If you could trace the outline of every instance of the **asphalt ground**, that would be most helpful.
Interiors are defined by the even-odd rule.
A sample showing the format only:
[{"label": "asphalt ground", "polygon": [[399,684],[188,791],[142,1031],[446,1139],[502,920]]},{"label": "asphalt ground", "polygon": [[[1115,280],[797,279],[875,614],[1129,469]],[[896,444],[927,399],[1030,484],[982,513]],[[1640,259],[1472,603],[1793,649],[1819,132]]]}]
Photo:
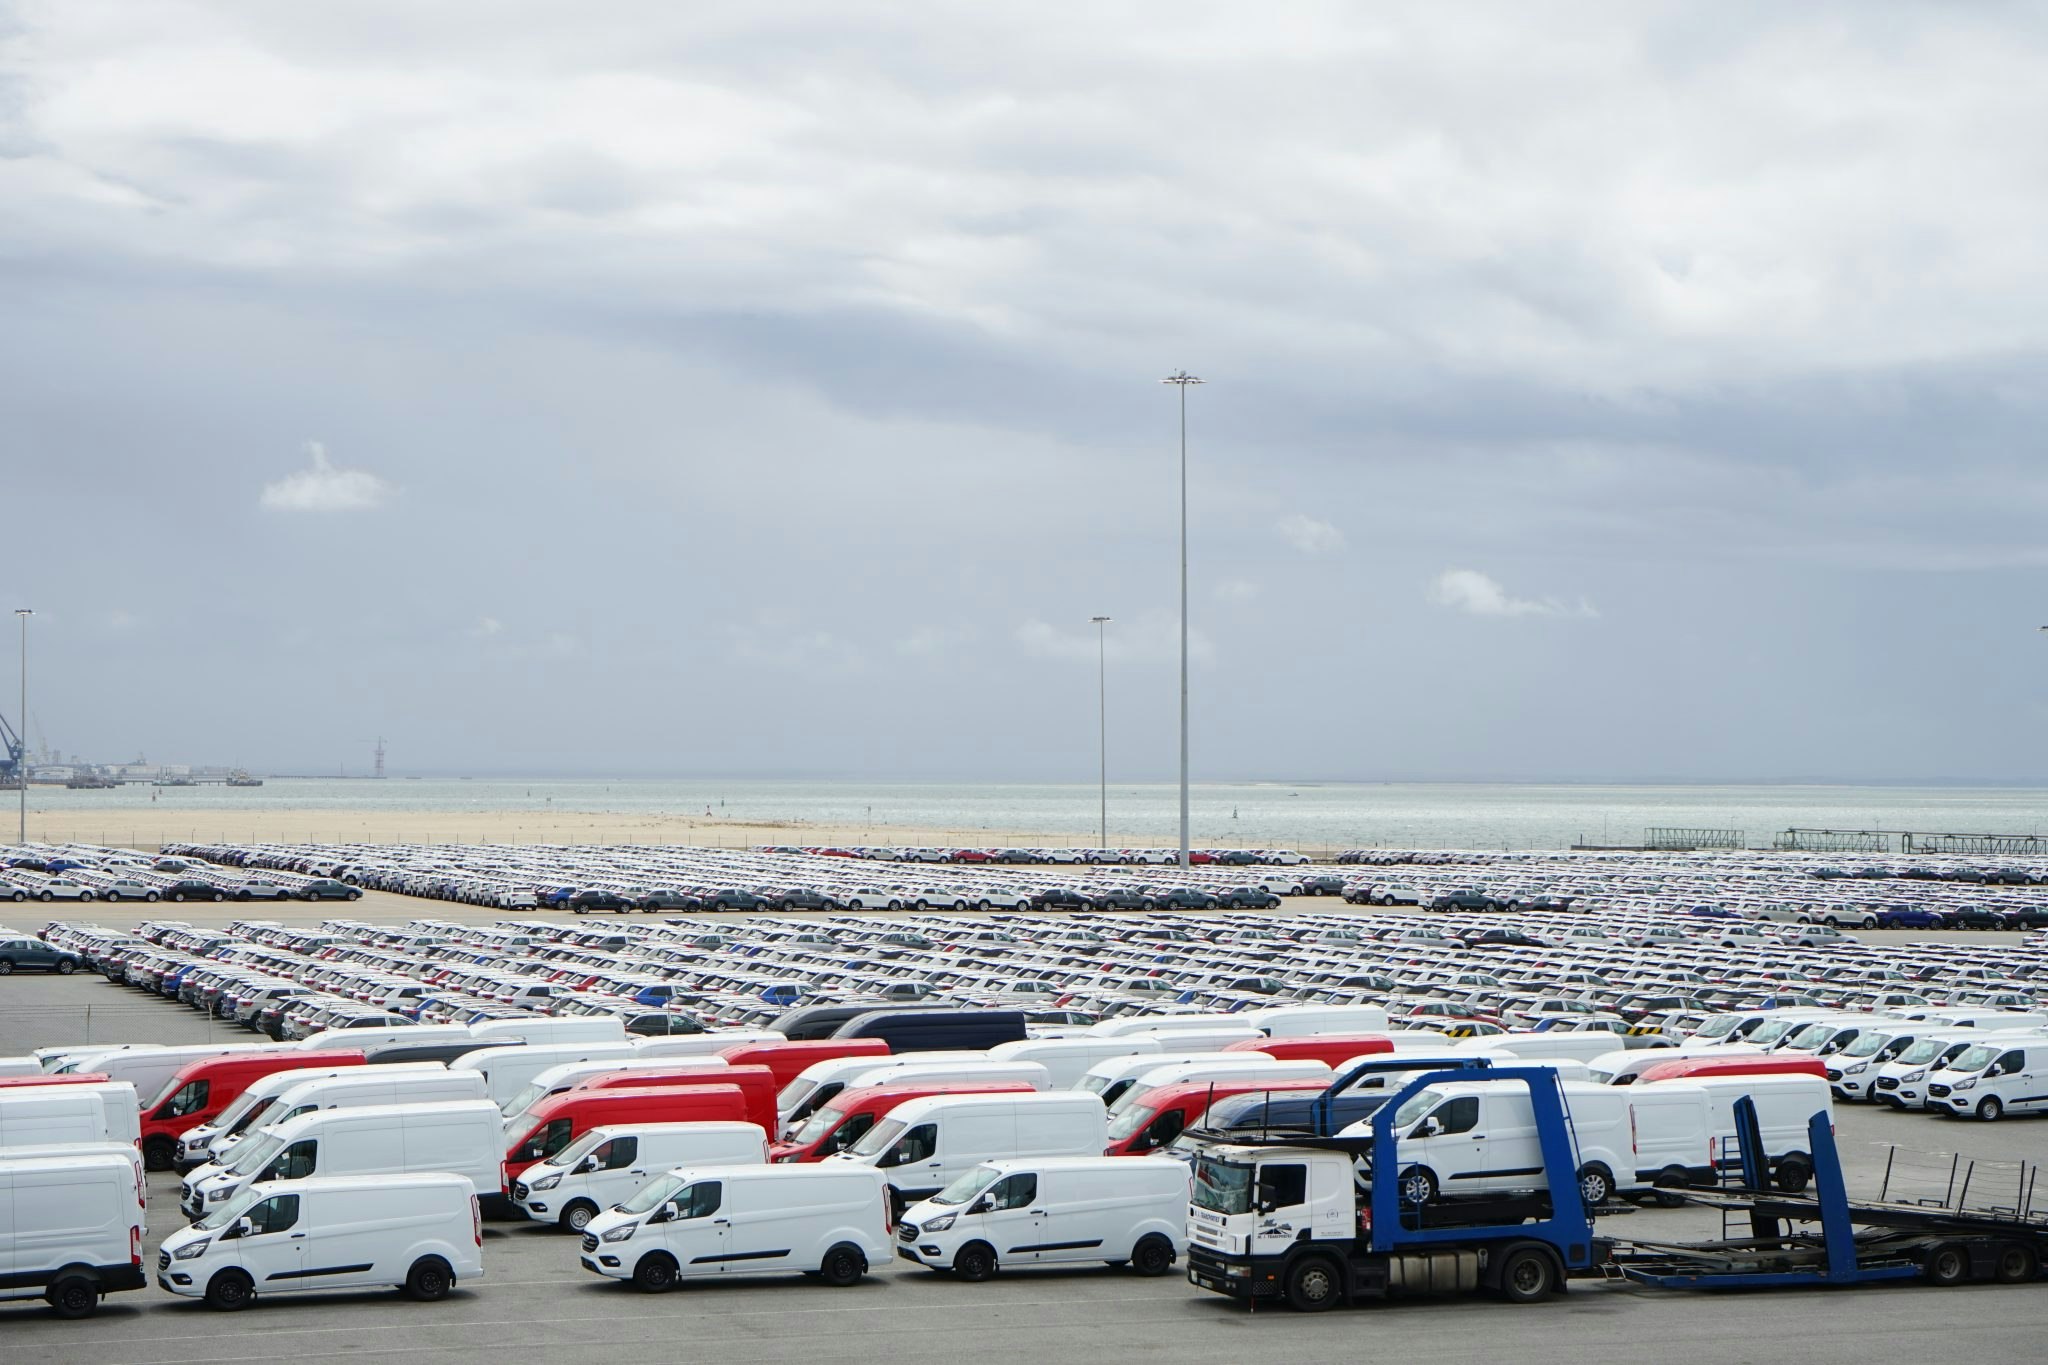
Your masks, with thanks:
[{"label": "asphalt ground", "polygon": [[[894,1262],[851,1289],[835,1290],[805,1279],[768,1277],[693,1284],[650,1298],[580,1270],[574,1238],[537,1225],[501,1221],[486,1225],[485,1276],[437,1304],[415,1304],[391,1292],[282,1296],[230,1317],[153,1288],[112,1296],[91,1321],[59,1322],[38,1300],[0,1305],[0,1361],[233,1364],[294,1359],[387,1358],[424,1362],[675,1359],[749,1365],[754,1362],[1019,1360],[1039,1365],[1110,1360],[1409,1359],[1513,1365],[1581,1365],[1605,1358],[1659,1364],[1916,1361],[2037,1362],[2048,1339],[2048,1286],[1679,1292],[1578,1281],[1556,1300],[1522,1308],[1472,1296],[1388,1303],[1305,1317],[1271,1305],[1252,1311],[1172,1277],[1150,1280],[1106,1268],[1013,1271],[976,1286]],[[1954,1153],[1981,1161],[1975,1180],[2012,1179],[2017,1162],[2048,1160],[2048,1118],[1982,1124],[1841,1105],[1837,1124],[1852,1194],[1875,1197],[1891,1149],[1938,1194]],[[94,1040],[177,1043],[253,1036],[212,1026],[190,1010],[90,977],[15,977],[0,983],[0,1056],[73,1037],[91,1006]],[[1722,1234],[1717,1211],[1648,1209],[1601,1220],[1602,1235],[1650,1240],[1699,1240]],[[159,1241],[184,1223],[176,1207],[177,1176],[153,1174],[145,1263],[153,1267]]]}]

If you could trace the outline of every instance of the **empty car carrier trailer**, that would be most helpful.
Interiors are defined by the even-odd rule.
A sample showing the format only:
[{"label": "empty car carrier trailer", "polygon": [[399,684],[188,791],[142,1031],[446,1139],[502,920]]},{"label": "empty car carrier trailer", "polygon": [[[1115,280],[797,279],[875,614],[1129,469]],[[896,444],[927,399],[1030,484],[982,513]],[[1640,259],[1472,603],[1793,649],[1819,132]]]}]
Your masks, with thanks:
[{"label": "empty car carrier trailer", "polygon": [[[1595,1235],[1595,1217],[1580,1196],[1570,1115],[1555,1070],[1511,1067],[1439,1069],[1412,1079],[1371,1117],[1371,1138],[1292,1137],[1251,1144],[1217,1143],[1197,1156],[1189,1221],[1188,1278],[1200,1288],[1246,1300],[1281,1299],[1302,1312],[1329,1309],[1358,1298],[1486,1290],[1514,1302],[1534,1302],[1561,1290],[1570,1278],[1598,1278],[1671,1289],[1836,1286],[1913,1279],[1939,1285],[1975,1280],[2017,1283],[2039,1280],[2048,1251],[2048,1218],[2033,1207],[2030,1174],[2015,1207],[1979,1212],[1902,1203],[1853,1203],[1848,1199],[1828,1114],[1815,1114],[1809,1125],[1815,1167],[1812,1193],[1793,1197],[1771,1189],[1752,1104],[1745,1098],[1735,1105],[1743,1184],[1684,1196],[1748,1221],[1748,1236],[1697,1243],[1640,1243]],[[1505,1197],[1439,1199],[1419,1206],[1401,1201],[1399,1141],[1420,1132],[1427,1119],[1403,1133],[1396,1117],[1407,1102],[1434,1083],[1478,1080],[1527,1088],[1536,1124],[1543,1169],[1527,1172],[1531,1189]]]}]

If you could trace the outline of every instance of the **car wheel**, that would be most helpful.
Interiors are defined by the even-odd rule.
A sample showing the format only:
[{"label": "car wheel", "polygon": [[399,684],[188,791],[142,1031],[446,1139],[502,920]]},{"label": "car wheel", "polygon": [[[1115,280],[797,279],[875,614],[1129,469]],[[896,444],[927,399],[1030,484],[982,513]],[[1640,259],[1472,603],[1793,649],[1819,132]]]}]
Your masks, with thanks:
[{"label": "car wheel", "polygon": [[1325,1256],[1311,1255],[1300,1258],[1288,1272],[1285,1289],[1289,1305],[1297,1311],[1306,1312],[1324,1311],[1335,1307],[1345,1298],[1341,1272],[1336,1264]]},{"label": "car wheel", "polygon": [[1596,1165],[1590,1165],[1580,1171],[1578,1178],[1583,1200],[1588,1207],[1597,1207],[1607,1204],[1614,1195],[1614,1186],[1612,1178],[1605,1169]]},{"label": "car wheel", "polygon": [[59,1318],[75,1320],[92,1316],[98,1306],[100,1296],[97,1285],[92,1281],[76,1275],[59,1281],[51,1286],[44,1297]]},{"label": "car wheel", "polygon": [[1990,1122],[1998,1120],[2003,1115],[2003,1105],[2001,1100],[1994,1096],[1987,1096],[1978,1105],[1975,1112],[1977,1118],[1983,1121]]},{"label": "car wheel", "polygon": [[54,897],[52,892],[45,890],[39,894],[38,899],[45,903],[53,901]]},{"label": "car wheel", "polygon": [[1170,1272],[1174,1264],[1175,1256],[1172,1244],[1165,1236],[1155,1233],[1140,1240],[1134,1248],[1130,1260],[1132,1266],[1138,1274],[1149,1276],[1161,1276]]},{"label": "car wheel", "polygon": [[26,892],[17,889],[12,895],[11,899],[16,902],[23,902],[26,898]]},{"label": "car wheel", "polygon": [[1558,1278],[1555,1266],[1547,1252],[1531,1247],[1523,1247],[1509,1254],[1500,1270],[1500,1292],[1506,1300],[1516,1303],[1531,1303],[1549,1296],[1557,1286]]},{"label": "car wheel", "polygon": [[159,893],[153,891],[145,892],[143,899],[148,903],[156,903],[159,899]]},{"label": "car wheel", "polygon": [[598,1211],[595,1205],[586,1200],[575,1200],[563,1210],[558,1221],[563,1229],[572,1233],[581,1234]]},{"label": "car wheel", "polygon": [[954,1259],[952,1269],[956,1277],[967,1282],[984,1282],[993,1277],[998,1269],[994,1250],[984,1242],[971,1242],[959,1249]]},{"label": "car wheel", "polygon": [[253,1281],[243,1271],[230,1269],[217,1273],[208,1284],[204,1297],[205,1304],[219,1311],[230,1312],[246,1308],[253,1299]]},{"label": "car wheel", "polygon": [[360,899],[362,893],[358,890],[352,890],[346,895],[345,899],[352,902]]},{"label": "car wheel", "polygon": [[225,898],[225,893],[218,891],[214,891],[209,898],[213,903],[221,903]]},{"label": "car wheel", "polygon": [[653,1252],[641,1258],[635,1268],[631,1282],[643,1292],[654,1293],[664,1292],[674,1287],[678,1274],[677,1263],[667,1253]]},{"label": "car wheel", "polygon": [[447,1263],[435,1256],[427,1256],[415,1262],[408,1273],[404,1287],[407,1296],[417,1301],[428,1302],[440,1300],[447,1295],[453,1284],[453,1276]]},{"label": "car wheel", "polygon": [[1798,1194],[1806,1189],[1812,1174],[1810,1165],[1801,1158],[1789,1157],[1781,1162],[1774,1176],[1774,1182],[1780,1191],[1791,1194]]},{"label": "car wheel", "polygon": [[1403,1172],[1398,1183],[1398,1191],[1402,1203],[1412,1206],[1427,1205],[1437,1197],[1438,1183],[1432,1172],[1425,1167],[1415,1166]]},{"label": "car wheel", "polygon": [[858,1248],[849,1243],[839,1243],[827,1251],[820,1268],[820,1276],[826,1284],[836,1287],[848,1287],[859,1282],[868,1270],[866,1258]]},{"label": "car wheel", "polygon": [[0,976],[11,975],[14,971],[14,965],[12,961],[8,959],[0,958]]}]

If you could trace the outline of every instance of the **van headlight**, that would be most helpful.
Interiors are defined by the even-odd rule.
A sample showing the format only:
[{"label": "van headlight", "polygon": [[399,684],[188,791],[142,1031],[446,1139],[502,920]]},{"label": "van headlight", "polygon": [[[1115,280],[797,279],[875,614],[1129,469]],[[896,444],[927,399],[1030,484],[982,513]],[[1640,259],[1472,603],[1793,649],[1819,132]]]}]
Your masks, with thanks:
[{"label": "van headlight", "polygon": [[1843,1075],[1849,1075],[1860,1074],[1866,1071],[1868,1067],[1868,1063],[1862,1062],[1843,1068]]},{"label": "van headlight", "polygon": [[1927,1074],[1925,1068],[1907,1073],[1900,1079],[1904,1082],[1909,1083],[1916,1083],[1922,1081],[1926,1078]]},{"label": "van headlight", "polygon": [[560,1173],[556,1173],[545,1176],[530,1183],[529,1189],[536,1192],[550,1190],[558,1186],[562,1177]]},{"label": "van headlight", "polygon": [[1958,1092],[1973,1089],[1978,1082],[1975,1078],[1954,1081],[1950,1086],[1951,1092]]},{"label": "van headlight", "polygon": [[212,1237],[205,1237],[189,1243],[175,1250],[172,1254],[173,1259],[179,1261],[195,1259],[202,1255],[210,1245]]},{"label": "van headlight", "polygon": [[228,1186],[209,1190],[205,1197],[208,1202],[218,1202],[227,1199],[232,1191]]},{"label": "van headlight", "polygon": [[958,1216],[955,1212],[942,1215],[921,1223],[920,1227],[922,1232],[943,1232],[951,1229],[954,1225]]},{"label": "van headlight", "polygon": [[638,1225],[631,1223],[627,1223],[606,1231],[601,1236],[601,1242],[612,1243],[621,1242],[631,1238]]}]

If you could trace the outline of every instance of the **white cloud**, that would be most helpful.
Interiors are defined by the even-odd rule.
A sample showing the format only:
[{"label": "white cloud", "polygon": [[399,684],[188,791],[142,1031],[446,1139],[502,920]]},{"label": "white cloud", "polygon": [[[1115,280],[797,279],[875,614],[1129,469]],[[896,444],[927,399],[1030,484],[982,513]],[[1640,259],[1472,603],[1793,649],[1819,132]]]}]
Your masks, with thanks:
[{"label": "white cloud", "polygon": [[1277,525],[1278,532],[1295,548],[1305,554],[1316,555],[1335,551],[1344,545],[1344,537],[1340,530],[1330,523],[1298,513],[1283,518]]},{"label": "white cloud", "polygon": [[[1036,617],[1017,626],[1013,637],[1026,652],[1039,657],[1095,661],[1100,647],[1109,658],[1154,660],[1179,657],[1178,617],[1168,611],[1152,610],[1128,621],[1112,621],[1099,645],[1096,627],[1090,624],[1063,631]],[[1200,629],[1189,627],[1189,659],[1206,664],[1215,660],[1215,645]]]},{"label": "white cloud", "polygon": [[130,611],[120,608],[116,608],[109,612],[106,620],[107,628],[118,631],[130,630],[138,624],[138,618]]},{"label": "white cloud", "polygon": [[312,466],[264,486],[260,505],[274,511],[339,512],[369,510],[381,504],[391,494],[392,486],[380,477],[366,471],[339,468],[332,464],[321,441],[309,441],[306,446]]},{"label": "white cloud", "polygon": [[504,628],[501,621],[491,616],[483,616],[469,629],[468,633],[472,638],[485,639],[500,635]]},{"label": "white cloud", "polygon": [[1215,587],[1215,596],[1218,601],[1231,604],[1241,604],[1250,602],[1258,596],[1259,588],[1255,582],[1241,578],[1226,578]]},{"label": "white cloud", "polygon": [[1569,616],[1586,618],[1597,617],[1598,612],[1582,598],[1576,606],[1569,606],[1555,598],[1529,599],[1512,596],[1496,579],[1475,570],[1446,570],[1430,586],[1428,597],[1436,605],[1478,616]]}]

